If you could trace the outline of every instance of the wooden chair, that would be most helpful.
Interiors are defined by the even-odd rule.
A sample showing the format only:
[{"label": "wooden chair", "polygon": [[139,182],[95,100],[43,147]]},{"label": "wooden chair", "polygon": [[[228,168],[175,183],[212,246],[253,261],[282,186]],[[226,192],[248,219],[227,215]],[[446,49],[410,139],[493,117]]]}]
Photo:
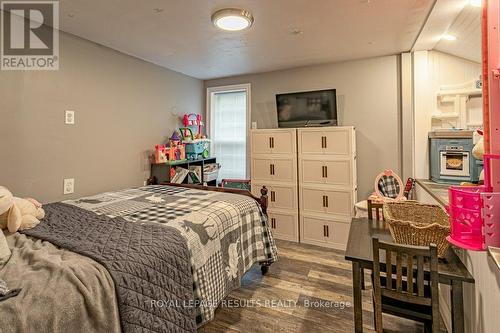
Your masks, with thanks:
[{"label": "wooden chair", "polygon": [[[383,210],[382,212],[383,204],[381,203],[376,203],[369,199],[367,200],[368,218],[371,220],[375,219],[373,213],[374,209],[375,211],[376,220],[383,220]],[[365,280],[364,269],[361,269],[361,275],[362,279],[361,286],[362,290],[366,290],[365,284]]]},{"label": "wooden chair", "polygon": [[371,201],[373,200],[368,199],[367,201],[368,217],[371,220],[373,220],[373,213],[374,209],[375,211],[376,220],[383,220],[383,212],[382,207],[383,209],[383,203],[378,203]]},{"label": "wooden chair", "polygon": [[[382,312],[424,323],[426,332],[439,333],[438,273],[438,266],[437,247],[432,243],[430,247],[408,246],[382,242],[373,237],[373,285],[375,328],[377,333],[383,333],[382,318]],[[424,261],[430,265],[430,274],[424,272]],[[385,264],[380,262],[381,255],[384,251]],[[394,257],[396,262],[393,266]]]}]

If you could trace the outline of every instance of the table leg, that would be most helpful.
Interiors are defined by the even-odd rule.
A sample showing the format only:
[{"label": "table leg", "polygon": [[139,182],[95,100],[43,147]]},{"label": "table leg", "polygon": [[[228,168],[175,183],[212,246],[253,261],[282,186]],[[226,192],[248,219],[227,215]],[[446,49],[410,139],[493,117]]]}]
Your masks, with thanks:
[{"label": "table leg", "polygon": [[465,329],[464,328],[464,317],[463,292],[462,281],[456,280],[452,280],[451,291],[451,299],[452,329],[452,333],[464,333]]},{"label": "table leg", "polygon": [[352,265],[353,285],[353,300],[354,314],[355,332],[358,333],[363,332],[362,306],[361,282],[361,270],[359,262],[352,261]]}]

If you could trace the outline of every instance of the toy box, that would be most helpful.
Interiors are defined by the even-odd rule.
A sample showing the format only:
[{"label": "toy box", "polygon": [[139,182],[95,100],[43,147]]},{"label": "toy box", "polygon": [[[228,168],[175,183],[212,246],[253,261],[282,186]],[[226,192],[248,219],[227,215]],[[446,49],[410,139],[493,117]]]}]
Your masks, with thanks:
[{"label": "toy box", "polygon": [[[210,155],[210,139],[195,139],[192,132],[190,128],[184,127],[185,128],[180,128],[181,132],[182,140],[185,146],[186,158],[192,160],[204,158],[208,158]],[[184,135],[185,132],[189,133],[189,137]]]}]

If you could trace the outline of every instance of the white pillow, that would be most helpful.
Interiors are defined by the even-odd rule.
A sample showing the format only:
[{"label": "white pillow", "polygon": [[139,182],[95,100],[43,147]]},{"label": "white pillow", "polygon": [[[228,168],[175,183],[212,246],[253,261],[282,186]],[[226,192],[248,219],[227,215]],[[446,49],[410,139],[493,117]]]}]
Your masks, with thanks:
[{"label": "white pillow", "polygon": [[0,267],[4,265],[9,259],[11,255],[11,252],[8,246],[7,241],[4,234],[2,230],[0,230]]}]

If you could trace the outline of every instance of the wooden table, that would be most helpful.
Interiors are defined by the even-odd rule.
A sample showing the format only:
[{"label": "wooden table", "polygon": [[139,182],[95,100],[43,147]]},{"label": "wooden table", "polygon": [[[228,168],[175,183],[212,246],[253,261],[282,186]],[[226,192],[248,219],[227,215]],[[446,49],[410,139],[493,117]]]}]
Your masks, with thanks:
[{"label": "wooden table", "polygon": [[[361,269],[373,270],[372,239],[376,235],[381,241],[393,242],[387,223],[383,221],[371,220],[364,218],[356,218],[352,220],[349,235],[345,256],[345,259],[352,262],[353,286],[353,301],[355,321],[355,332],[363,332],[362,307],[361,282],[363,277],[361,275]],[[463,295],[462,282],[474,283],[474,279],[450,246],[445,259],[439,261],[438,272],[439,270],[439,283],[445,284],[451,286],[451,293],[452,329],[454,333],[464,333],[464,318]],[[385,260],[381,257],[381,261]]]}]

